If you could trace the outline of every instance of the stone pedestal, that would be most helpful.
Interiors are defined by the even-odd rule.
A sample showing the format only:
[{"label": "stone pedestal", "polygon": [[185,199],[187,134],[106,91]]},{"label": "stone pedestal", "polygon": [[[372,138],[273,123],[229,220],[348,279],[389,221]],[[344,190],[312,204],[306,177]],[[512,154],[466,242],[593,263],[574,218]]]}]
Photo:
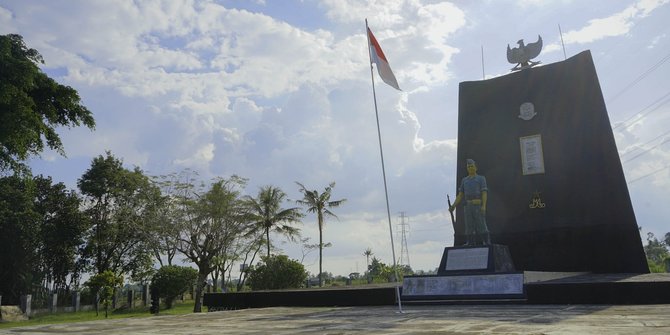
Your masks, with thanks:
[{"label": "stone pedestal", "polygon": [[469,299],[522,298],[524,294],[524,278],[523,273],[516,273],[507,246],[494,244],[487,246],[465,247],[446,247],[436,276],[406,276],[403,281],[403,287],[402,300],[444,300]]},{"label": "stone pedestal", "polygon": [[73,311],[76,312],[80,311],[81,309],[81,296],[80,292],[74,292],[72,296],[72,303]]},{"label": "stone pedestal", "polygon": [[145,284],[146,285],[142,285],[142,302],[145,307],[148,305],[149,297],[149,285]]},{"label": "stone pedestal", "polygon": [[29,317],[31,315],[31,311],[32,295],[28,294],[29,295],[24,295],[20,297],[20,304],[21,310],[25,315]]},{"label": "stone pedestal", "polygon": [[57,309],[58,294],[56,293],[52,293],[49,298],[48,308],[49,308],[50,313],[55,313]]},{"label": "stone pedestal", "polygon": [[118,292],[115,288],[114,290],[111,304],[112,309],[115,309],[119,307],[118,304]]},{"label": "stone pedestal", "polygon": [[127,298],[128,308],[134,308],[134,302],[135,294],[134,290],[130,289],[127,293]]},{"label": "stone pedestal", "polygon": [[488,246],[462,247],[448,247],[444,249],[442,258],[437,275],[448,275],[485,272],[511,272],[516,271],[507,246],[497,244],[493,244]]}]

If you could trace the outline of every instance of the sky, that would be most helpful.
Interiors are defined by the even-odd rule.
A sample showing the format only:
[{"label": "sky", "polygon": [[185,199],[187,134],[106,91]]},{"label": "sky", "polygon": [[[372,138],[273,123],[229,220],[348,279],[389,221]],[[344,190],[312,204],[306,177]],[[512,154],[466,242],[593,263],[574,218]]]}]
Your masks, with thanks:
[{"label": "sky", "polygon": [[[670,15],[670,0],[610,1],[538,1],[328,0],[228,0],[222,1],[204,0],[0,0],[0,34],[20,33],[28,47],[38,50],[44,57],[43,71],[60,83],[75,88],[96,119],[95,131],[84,128],[58,129],[68,157],[49,150],[29,162],[34,174],[48,175],[74,189],[78,178],[89,168],[93,158],[109,150],[128,167],[138,166],[151,176],[193,169],[204,179],[237,175],[250,179],[243,194],[255,195],[262,185],[278,186],[293,200],[301,198],[296,181],[319,191],[334,181],[333,199],[348,199],[325,224],[323,241],[333,244],[324,250],[324,270],[340,276],[366,270],[365,250],[369,247],[382,262],[392,264],[390,235],[393,231],[396,259],[401,257],[400,216],[404,212],[408,263],[415,270],[434,270],[439,264],[444,246],[453,246],[453,231],[447,209],[446,193],[455,198],[457,160],[458,83],[506,75],[514,65],[506,61],[506,47],[523,38],[528,44],[541,35],[545,46],[536,60],[549,65],[589,49],[592,53],[643,241],[649,231],[660,237],[670,231],[667,192],[670,186]],[[403,91],[393,89],[374,74],[391,218],[391,228],[387,216],[365,28],[366,17]],[[318,252],[307,253],[301,246],[274,235],[273,242],[290,257],[302,261],[311,273],[318,273]],[[317,218],[308,215],[299,226],[303,236],[318,244]]]}]

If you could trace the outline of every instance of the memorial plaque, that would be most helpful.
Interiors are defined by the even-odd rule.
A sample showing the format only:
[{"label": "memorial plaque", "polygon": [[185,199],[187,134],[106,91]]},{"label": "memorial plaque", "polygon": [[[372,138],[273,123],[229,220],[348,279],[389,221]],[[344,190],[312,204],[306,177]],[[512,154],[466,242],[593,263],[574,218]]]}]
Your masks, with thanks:
[{"label": "memorial plaque", "polygon": [[447,260],[445,270],[451,271],[456,270],[467,270],[486,269],[488,268],[489,252],[489,247],[483,247],[481,248],[474,248],[452,249],[447,252]]},{"label": "memorial plaque", "polygon": [[545,172],[541,136],[539,135],[520,137],[520,142],[522,165],[522,171],[523,175],[539,174]]},{"label": "memorial plaque", "polygon": [[506,295],[523,295],[523,285],[524,281],[522,273],[512,273],[508,274],[470,275],[442,276],[409,276],[404,278],[402,295],[404,300],[412,297],[433,298],[444,298],[449,296]]}]

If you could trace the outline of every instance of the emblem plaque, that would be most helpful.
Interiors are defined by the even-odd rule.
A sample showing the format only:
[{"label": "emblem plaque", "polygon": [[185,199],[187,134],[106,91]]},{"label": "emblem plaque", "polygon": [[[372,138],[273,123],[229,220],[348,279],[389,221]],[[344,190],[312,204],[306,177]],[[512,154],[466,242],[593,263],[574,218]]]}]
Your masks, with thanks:
[{"label": "emblem plaque", "polygon": [[528,121],[530,120],[538,114],[535,112],[534,105],[530,102],[526,102],[522,104],[521,104],[519,110],[520,108],[520,113],[518,117],[523,120]]}]

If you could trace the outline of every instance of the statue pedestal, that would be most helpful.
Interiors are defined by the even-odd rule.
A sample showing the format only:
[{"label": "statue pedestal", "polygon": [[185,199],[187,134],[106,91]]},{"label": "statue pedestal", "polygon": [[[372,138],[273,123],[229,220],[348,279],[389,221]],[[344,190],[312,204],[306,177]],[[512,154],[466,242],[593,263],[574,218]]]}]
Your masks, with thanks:
[{"label": "statue pedestal", "polygon": [[462,247],[445,247],[440,265],[437,274],[441,276],[447,275],[462,274],[501,272],[511,272],[515,271],[514,265],[507,246],[496,244],[486,246]]},{"label": "statue pedestal", "polygon": [[406,276],[403,281],[402,300],[448,300],[514,298],[524,298],[524,276],[522,272],[516,272],[507,246],[494,244],[487,246],[465,247],[449,247],[445,248],[437,275],[427,276]]}]

